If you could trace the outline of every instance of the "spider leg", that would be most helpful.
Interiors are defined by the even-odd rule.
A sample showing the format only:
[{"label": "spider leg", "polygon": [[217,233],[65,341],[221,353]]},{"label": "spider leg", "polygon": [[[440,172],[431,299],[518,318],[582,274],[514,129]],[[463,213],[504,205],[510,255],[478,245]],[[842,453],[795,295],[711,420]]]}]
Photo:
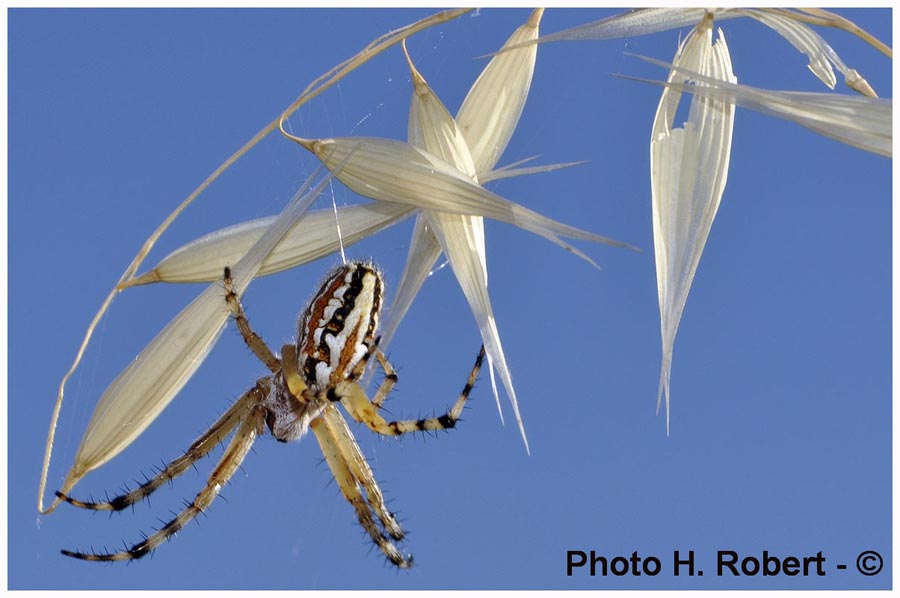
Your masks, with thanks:
[{"label": "spider leg", "polygon": [[261,406],[253,406],[244,415],[239,427],[205,486],[185,509],[161,528],[130,548],[116,553],[85,553],[63,550],[62,554],[75,558],[92,561],[114,561],[138,559],[147,555],[163,542],[173,536],[188,523],[209,506],[218,494],[221,487],[229,481],[241,464],[257,436],[261,432],[266,412]]},{"label": "spider leg", "polygon": [[245,417],[248,409],[265,398],[269,390],[269,378],[262,378],[254,387],[242,395],[204,434],[194,441],[184,454],[168,464],[153,477],[129,492],[100,502],[89,502],[76,499],[57,491],[56,496],[74,506],[91,510],[118,511],[126,508],[144,499],[161,486],[187,471],[195,462],[206,455],[223,441]]},{"label": "spider leg", "polygon": [[380,408],[398,380],[397,373],[382,351],[378,349],[375,354],[377,359],[383,370],[385,377],[381,384],[378,388],[371,402],[376,408]]},{"label": "spider leg", "polygon": [[[392,563],[400,568],[408,568],[413,564],[411,555],[404,556],[397,547],[378,527],[372,515],[369,505],[360,492],[359,484],[341,449],[341,440],[335,431],[335,418],[331,416],[317,418],[312,422],[311,427],[319,443],[327,463],[344,496],[354,509],[361,525],[379,548]],[[341,417],[332,406],[328,411],[333,411]]]},{"label": "spider leg", "polygon": [[296,345],[289,343],[282,346],[282,375],[286,385],[293,397],[302,402],[306,402],[304,391],[308,388],[300,373],[298,368],[299,362]]},{"label": "spider leg", "polygon": [[246,344],[258,359],[273,373],[278,371],[281,367],[281,361],[274,355],[260,335],[253,331],[246,316],[240,299],[234,290],[230,268],[225,266],[224,275],[225,299],[232,311],[237,326]]},{"label": "spider leg", "polygon": [[344,382],[338,385],[334,391],[328,394],[328,399],[334,401],[340,401],[355,420],[364,424],[377,433],[385,435],[395,436],[411,432],[450,429],[455,427],[476,380],[484,358],[485,352],[482,346],[464,387],[453,407],[445,414],[435,418],[402,420],[389,422],[378,413],[376,405],[369,401],[360,385],[355,382]]},{"label": "spider leg", "polygon": [[336,408],[330,407],[325,412],[329,427],[353,476],[362,487],[364,491],[368,502],[379,518],[384,528],[393,539],[402,540],[405,535],[394,515],[385,505],[384,498],[372,471],[345,420]]},{"label": "spider leg", "polygon": [[377,348],[381,337],[377,337],[371,344],[367,344],[367,351],[362,357],[347,377],[347,380],[354,382],[360,380],[372,355],[374,355],[380,364],[385,375],[384,379],[378,388],[376,394],[370,402],[377,408],[380,408],[398,380],[397,373],[383,352]]}]

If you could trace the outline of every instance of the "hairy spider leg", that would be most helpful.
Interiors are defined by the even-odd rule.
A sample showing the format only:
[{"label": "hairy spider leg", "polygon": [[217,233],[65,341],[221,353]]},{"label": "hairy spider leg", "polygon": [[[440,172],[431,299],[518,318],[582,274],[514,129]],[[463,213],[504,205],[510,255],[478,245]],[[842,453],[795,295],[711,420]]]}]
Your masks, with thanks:
[{"label": "hairy spider leg", "polygon": [[378,349],[375,354],[377,359],[383,370],[385,377],[371,401],[373,406],[380,408],[398,380],[398,375],[382,351]]},{"label": "hairy spider leg", "polygon": [[262,432],[266,410],[255,404],[247,411],[238,428],[216,467],[210,476],[206,485],[196,496],[192,502],[173,519],[161,528],[127,550],[113,553],[86,553],[62,550],[63,555],[90,561],[115,561],[139,559],[149,554],[160,544],[173,536],[213,502],[223,485],[228,482],[240,466],[258,435]]},{"label": "hairy spider leg", "polygon": [[224,272],[225,299],[232,311],[237,326],[246,344],[254,354],[273,374],[282,368],[282,363],[273,353],[263,339],[251,327],[245,313],[240,299],[234,290],[230,267],[225,267]]},{"label": "hairy spider leg", "polygon": [[343,419],[339,412],[330,406],[326,411],[331,411],[335,416],[330,415],[318,418],[311,423],[311,428],[319,444],[328,465],[344,497],[354,508],[359,522],[378,547],[393,564],[400,568],[409,568],[412,564],[412,556],[408,554],[404,556],[395,544],[379,528],[375,522],[369,505],[360,492],[359,483],[341,452],[340,441],[335,432],[335,417]]},{"label": "hairy spider leg", "polygon": [[96,502],[82,501],[57,491],[56,495],[73,506],[92,510],[119,511],[145,499],[161,486],[187,471],[194,463],[206,455],[223,441],[247,415],[248,410],[255,404],[260,402],[269,392],[270,376],[259,380],[254,387],[245,393],[211,426],[209,430],[192,443],[185,453],[168,464],[152,478],[146,481],[137,488],[108,500]]},{"label": "hairy spider leg", "polygon": [[418,431],[446,430],[454,428],[460,417],[469,395],[475,383],[485,355],[484,345],[482,345],[466,383],[454,406],[445,414],[434,418],[387,421],[378,413],[377,406],[370,402],[364,391],[358,383],[349,381],[338,384],[328,396],[329,400],[341,402],[353,419],[364,424],[377,433],[384,435],[395,436]]},{"label": "hairy spider leg", "polygon": [[374,474],[344,418],[336,408],[332,406],[325,411],[325,417],[329,419],[329,429],[337,440],[343,459],[347,464],[353,476],[362,487],[364,491],[368,502],[382,523],[387,533],[395,540],[402,540],[405,535],[395,516],[386,506],[383,495]]}]

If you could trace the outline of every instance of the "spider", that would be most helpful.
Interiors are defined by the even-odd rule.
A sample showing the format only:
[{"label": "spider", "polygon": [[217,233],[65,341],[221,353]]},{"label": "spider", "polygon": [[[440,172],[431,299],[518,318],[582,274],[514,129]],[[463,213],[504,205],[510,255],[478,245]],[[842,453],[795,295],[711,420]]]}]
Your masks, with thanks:
[{"label": "spider", "polygon": [[[483,345],[465,385],[453,407],[444,415],[429,419],[386,421],[378,411],[397,380],[396,372],[378,346],[376,334],[384,287],[381,273],[370,263],[352,262],[333,269],[298,320],[297,344],[284,344],[280,360],[252,328],[232,284],[230,269],[226,267],[224,277],[225,296],[243,340],[271,372],[246,392],[182,455],[135,489],[103,502],[85,502],[57,492],[58,497],[77,507],[94,510],[119,511],[148,497],[157,488],[185,472],[190,466],[235,432],[204,488],[176,517],[140,542],[123,551],[102,553],[61,550],[67,556],[90,561],[115,561],[141,559],[178,532],[197,515],[206,510],[239,467],[258,435],[267,427],[278,442],[299,440],[308,430],[312,430],[343,496],[352,506],[361,525],[390,562],[402,569],[412,566],[412,555],[402,553],[397,544],[405,535],[394,514],[388,510],[374,475],[336,404],[340,402],[352,418],[380,434],[394,436],[419,431],[454,429],[485,358]],[[373,354],[386,376],[370,401],[358,382]]]}]

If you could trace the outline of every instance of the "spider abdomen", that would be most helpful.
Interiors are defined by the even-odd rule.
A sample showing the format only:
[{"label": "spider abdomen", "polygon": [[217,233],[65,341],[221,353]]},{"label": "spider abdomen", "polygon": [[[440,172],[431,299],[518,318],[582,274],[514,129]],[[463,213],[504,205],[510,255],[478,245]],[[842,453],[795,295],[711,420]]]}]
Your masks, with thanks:
[{"label": "spider abdomen", "polygon": [[373,343],[381,307],[384,284],[380,273],[373,265],[363,262],[351,262],[333,270],[300,318],[298,328],[298,350],[300,370],[309,386],[320,389],[329,387],[346,378],[368,353]]}]

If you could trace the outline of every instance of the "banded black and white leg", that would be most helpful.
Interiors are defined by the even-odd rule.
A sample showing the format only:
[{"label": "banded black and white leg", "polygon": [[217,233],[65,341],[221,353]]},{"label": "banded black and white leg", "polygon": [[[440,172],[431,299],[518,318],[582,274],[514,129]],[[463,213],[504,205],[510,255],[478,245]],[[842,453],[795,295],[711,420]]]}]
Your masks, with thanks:
[{"label": "banded black and white leg", "polygon": [[187,506],[169,522],[140,542],[123,551],[108,553],[83,552],[62,550],[63,555],[89,561],[115,561],[139,559],[151,553],[154,549],[174,535],[199,514],[209,507],[221,489],[231,478],[240,466],[258,435],[263,432],[266,410],[254,402],[239,400],[239,404],[245,407],[243,417],[238,417],[237,429],[205,486]]},{"label": "banded black and white leg", "polygon": [[[119,511],[145,499],[161,486],[187,471],[193,464],[225,440],[234,430],[238,429],[206,485],[189,505],[171,521],[141,542],[124,551],[113,553],[86,553],[64,550],[63,554],[84,560],[103,561],[126,560],[143,557],[162,542],[175,534],[187,523],[211,504],[223,484],[227,482],[239,466],[256,437],[263,429],[266,411],[262,405],[270,392],[272,377],[259,379],[254,387],[241,396],[204,434],[193,443],[184,454],[167,465],[154,476],[133,490],[105,501],[83,501],[57,492],[57,496],[74,506],[91,510]],[[234,292],[229,269],[225,268],[225,299],[231,307],[238,327],[245,341],[257,357],[272,371],[280,370],[281,364],[250,326],[239,300]]]},{"label": "banded black and white leg", "polygon": [[398,380],[397,373],[385,355],[380,349],[376,349],[374,353],[378,362],[381,367],[384,374],[384,378],[377,390],[371,401],[373,406],[380,409],[389,394]]},{"label": "banded black and white leg", "polygon": [[103,501],[83,501],[57,491],[58,497],[74,506],[91,510],[112,511],[120,511],[145,499],[161,486],[181,475],[193,466],[195,462],[204,457],[216,447],[222,443],[247,416],[252,406],[262,401],[268,393],[270,377],[259,380],[255,386],[243,395],[201,436],[191,444],[184,454],[168,464],[154,476],[130,491]]},{"label": "banded black and white leg", "polygon": [[[340,383],[328,391],[328,399],[333,402],[341,402],[353,419],[366,425],[375,432],[384,435],[395,436],[420,431],[428,431],[445,430],[454,428],[461,415],[482,365],[485,354],[484,346],[482,345],[465,385],[452,408],[441,416],[422,419],[410,419],[394,421],[387,421],[379,412],[380,403],[376,403],[375,399],[370,401],[361,386],[356,381],[348,381]],[[391,367],[384,383],[396,381],[396,376]],[[376,399],[381,396],[380,390],[376,395]],[[385,363],[390,367],[386,359]]]}]

